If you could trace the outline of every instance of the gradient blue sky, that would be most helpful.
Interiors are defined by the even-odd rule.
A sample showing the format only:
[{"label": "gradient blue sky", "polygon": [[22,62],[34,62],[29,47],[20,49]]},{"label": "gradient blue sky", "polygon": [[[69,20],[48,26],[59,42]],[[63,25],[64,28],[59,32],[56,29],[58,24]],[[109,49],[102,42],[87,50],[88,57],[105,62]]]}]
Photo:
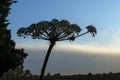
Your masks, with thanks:
[{"label": "gradient blue sky", "polygon": [[86,31],[85,27],[92,24],[92,25],[96,26],[97,30],[97,34],[94,38],[89,34],[80,37],[73,42],[65,41],[67,42],[58,42],[55,46],[49,61],[48,64],[46,72],[57,73],[59,72],[64,74],[83,73],[93,72],[94,73],[100,73],[113,71],[114,72],[119,72],[120,68],[120,16],[120,0],[19,0],[18,3],[12,5],[11,13],[8,18],[9,19],[11,23],[9,27],[12,31],[12,39],[14,39],[16,43],[16,47],[19,48],[24,48],[26,52],[30,53],[28,57],[25,61],[25,68],[31,69],[30,70],[34,73],[39,74],[42,63],[44,57],[49,44],[49,42],[41,40],[33,40],[29,38],[25,38],[27,39],[17,37],[16,32],[20,27],[26,27],[33,23],[36,23],[43,20],[47,20],[49,21],[55,18],[60,19],[58,20],[64,19],[68,20],[72,23],[75,23],[82,27],[82,32]]}]

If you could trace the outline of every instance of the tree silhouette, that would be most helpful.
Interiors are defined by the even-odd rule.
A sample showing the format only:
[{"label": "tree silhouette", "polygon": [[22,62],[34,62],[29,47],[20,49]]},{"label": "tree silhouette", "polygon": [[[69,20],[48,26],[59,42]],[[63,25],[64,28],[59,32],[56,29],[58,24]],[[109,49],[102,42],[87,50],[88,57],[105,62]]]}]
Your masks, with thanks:
[{"label": "tree silhouette", "polygon": [[23,62],[27,55],[28,54],[24,53],[24,49],[15,49],[15,43],[11,38],[11,30],[6,28],[8,27],[9,23],[10,25],[9,20],[5,19],[9,16],[7,15],[11,12],[9,12],[11,8],[9,7],[14,3],[16,3],[16,0],[0,0],[0,77],[1,77],[3,73],[8,71],[10,69],[14,69],[19,66],[23,66]]},{"label": "tree silhouette", "polygon": [[50,43],[46,56],[44,60],[44,62],[41,70],[40,79],[41,80],[43,79],[44,74],[48,60],[49,57],[52,49],[58,40],[59,41],[63,41],[67,40],[74,41],[75,39],[76,38],[80,36],[84,35],[90,32],[91,34],[92,32],[93,36],[95,36],[96,30],[96,28],[95,27],[91,25],[86,27],[87,31],[87,32],[80,34],[79,34],[81,31],[80,25],[79,27],[77,24],[70,24],[70,22],[66,20],[62,20],[60,21],[56,19],[51,20],[53,21],[43,21],[36,23],[31,24],[31,25],[26,28],[24,27],[20,28],[17,32],[17,34],[20,38],[21,37],[27,38],[25,37],[30,36],[34,39],[41,39],[49,41]]}]

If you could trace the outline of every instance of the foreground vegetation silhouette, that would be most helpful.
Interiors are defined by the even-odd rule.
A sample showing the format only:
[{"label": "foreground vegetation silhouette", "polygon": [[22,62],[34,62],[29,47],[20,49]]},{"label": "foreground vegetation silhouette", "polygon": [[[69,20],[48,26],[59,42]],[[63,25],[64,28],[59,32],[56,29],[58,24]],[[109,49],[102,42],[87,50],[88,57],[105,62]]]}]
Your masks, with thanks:
[{"label": "foreground vegetation silhouette", "polygon": [[49,41],[50,43],[46,56],[43,63],[42,70],[41,68],[40,80],[43,80],[44,73],[45,71],[49,56],[50,56],[51,51],[58,40],[59,41],[63,41],[68,40],[73,41],[78,37],[79,37],[88,33],[91,33],[94,37],[95,35],[97,32],[96,33],[96,28],[94,26],[90,25],[86,27],[87,31],[81,34],[80,35],[81,30],[80,26],[79,26],[76,24],[70,24],[70,22],[66,20],[61,20],[59,21],[58,19],[54,19],[50,21],[43,21],[36,23],[34,23],[27,27],[23,27],[21,28],[17,31],[17,35],[20,37],[22,37],[27,38],[25,37],[30,36],[34,39],[41,39]]},{"label": "foreground vegetation silhouette", "polygon": [[10,13],[10,9],[12,8],[10,8],[13,3],[16,3],[16,0],[0,0],[0,77],[2,76],[4,72],[6,72],[10,69],[14,69],[19,66],[23,67],[23,63],[25,58],[26,58],[27,55],[24,51],[24,49],[15,49],[15,43],[11,38],[11,31],[12,30],[8,29],[8,25],[10,24],[9,20],[7,20],[8,14]]}]

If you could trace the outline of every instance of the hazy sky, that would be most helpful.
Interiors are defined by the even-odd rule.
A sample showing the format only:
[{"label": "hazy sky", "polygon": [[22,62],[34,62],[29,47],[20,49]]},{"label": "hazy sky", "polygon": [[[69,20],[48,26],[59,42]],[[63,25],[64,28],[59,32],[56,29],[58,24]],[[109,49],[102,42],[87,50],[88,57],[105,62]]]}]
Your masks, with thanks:
[{"label": "hazy sky", "polygon": [[78,38],[73,42],[65,41],[67,42],[58,42],[55,46],[50,57],[50,62],[49,60],[46,72],[55,73],[71,74],[76,73],[86,73],[91,72],[95,73],[112,72],[119,72],[120,70],[120,26],[120,0],[19,0],[18,3],[12,5],[11,13],[8,18],[9,19],[11,23],[9,27],[12,31],[12,39],[14,39],[16,43],[16,47],[19,48],[24,48],[27,53],[29,53],[29,55],[25,61],[24,65],[26,66],[24,67],[30,69],[33,73],[37,73],[38,74],[42,65],[42,63],[48,47],[49,46],[49,42],[41,40],[33,40],[30,38],[25,38],[27,39],[17,37],[16,32],[20,27],[26,27],[33,23],[36,23],[40,21],[45,20],[49,21],[53,19],[54,18],[56,18],[60,20],[64,19],[68,20],[72,23],[75,23],[82,27],[82,32],[86,31],[85,27],[92,24],[92,25],[96,26],[97,30],[97,34],[96,37],[92,37],[92,35],[88,34]]}]

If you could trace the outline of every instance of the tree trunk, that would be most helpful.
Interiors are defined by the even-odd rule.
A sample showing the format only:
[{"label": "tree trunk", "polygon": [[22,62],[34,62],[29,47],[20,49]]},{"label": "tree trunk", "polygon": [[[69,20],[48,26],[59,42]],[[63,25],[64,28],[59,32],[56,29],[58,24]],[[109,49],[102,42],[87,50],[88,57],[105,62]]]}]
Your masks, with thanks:
[{"label": "tree trunk", "polygon": [[50,42],[50,46],[49,47],[46,55],[44,61],[43,65],[41,69],[40,79],[38,80],[43,80],[43,78],[47,64],[49,57],[53,47],[54,47],[55,43],[56,42]]}]

